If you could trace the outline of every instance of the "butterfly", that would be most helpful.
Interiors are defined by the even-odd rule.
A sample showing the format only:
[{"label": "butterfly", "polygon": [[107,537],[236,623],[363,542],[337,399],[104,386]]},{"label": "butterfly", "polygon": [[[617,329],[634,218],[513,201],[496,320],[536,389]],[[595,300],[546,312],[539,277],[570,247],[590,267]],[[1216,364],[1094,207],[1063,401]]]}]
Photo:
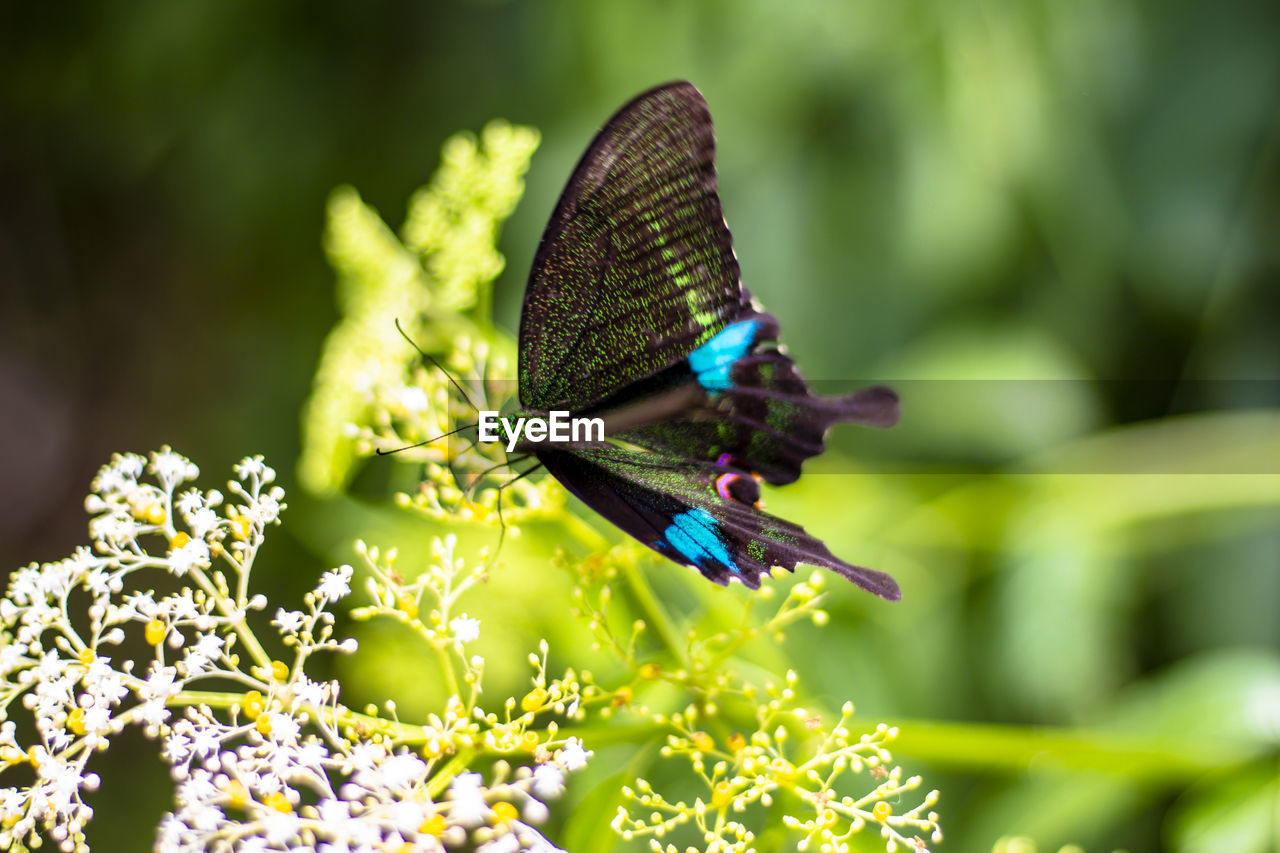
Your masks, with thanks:
[{"label": "butterfly", "polygon": [[642,93],[620,109],[596,135],[568,181],[537,249],[523,303],[518,342],[518,394],[523,416],[542,417],[555,410],[602,419],[607,441],[573,443],[520,442],[514,452],[531,454],[576,497],[645,546],[723,586],[735,579],[754,589],[773,567],[818,566],[830,569],[878,596],[897,601],[901,590],[890,575],[844,562],[798,525],[763,512],[760,501],[760,480],[779,486],[797,480],[803,461],[822,452],[828,427],[846,421],[884,427],[898,420],[898,399],[891,390],[877,386],[839,397],[815,396],[778,342],[778,322],[754,303],[744,286],[718,195],[712,122],[704,96],[689,82],[673,82]]}]

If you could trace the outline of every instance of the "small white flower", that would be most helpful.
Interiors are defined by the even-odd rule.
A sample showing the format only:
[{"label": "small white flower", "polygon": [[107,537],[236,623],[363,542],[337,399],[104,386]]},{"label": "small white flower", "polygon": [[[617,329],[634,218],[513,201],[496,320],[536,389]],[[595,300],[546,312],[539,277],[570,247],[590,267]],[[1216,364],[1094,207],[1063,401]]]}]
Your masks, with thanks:
[{"label": "small white flower", "polygon": [[175,505],[180,512],[188,516],[206,507],[204,497],[200,491],[195,488],[191,488],[181,494],[175,502]]},{"label": "small white flower", "polygon": [[576,737],[570,737],[557,754],[557,762],[566,770],[571,772],[586,767],[587,759],[595,753],[588,751],[583,748],[581,740]]},{"label": "small white flower", "polygon": [[181,684],[176,681],[177,673],[174,667],[153,664],[153,668],[145,683],[141,687],[139,692],[143,699],[165,699],[180,692]]},{"label": "small white flower", "polygon": [[214,720],[203,720],[202,724],[194,727],[191,748],[192,753],[202,759],[206,759],[215,754],[221,745],[223,732]]},{"label": "small white flower", "polygon": [[449,623],[455,639],[458,643],[464,644],[478,639],[480,623],[478,619],[470,617],[464,612],[462,615],[454,619]]},{"label": "small white flower", "polygon": [[491,811],[484,799],[483,779],[479,773],[460,773],[452,782],[450,788],[450,821],[466,827],[476,827],[486,822]]},{"label": "small white flower", "polygon": [[270,714],[270,726],[271,738],[276,742],[289,744],[296,743],[300,732],[300,724],[292,717],[283,713]]},{"label": "small white flower", "polygon": [[157,727],[163,724],[171,715],[161,699],[152,699],[141,703],[138,707],[138,717],[149,727]]},{"label": "small white flower", "polygon": [[218,514],[210,507],[202,507],[192,512],[186,516],[194,538],[201,539],[211,531],[220,521]]},{"label": "small white flower", "polygon": [[184,662],[186,666],[186,673],[189,678],[202,673],[210,668],[210,663],[219,659],[225,641],[216,634],[199,634],[194,644],[188,649]]},{"label": "small white flower", "polygon": [[283,490],[277,488],[266,494],[260,495],[254,505],[249,508],[249,514],[256,521],[264,525],[276,522],[284,506],[279,499],[283,494]]},{"label": "small white flower", "polygon": [[96,541],[100,541],[119,546],[126,544],[136,539],[140,529],[140,524],[128,516],[111,514],[97,517],[90,522],[90,535]]},{"label": "small white flower", "polygon": [[171,491],[177,484],[186,480],[193,480],[198,476],[199,472],[197,467],[187,459],[165,447],[160,451],[152,454],[152,460],[150,468],[166,491]]},{"label": "small white flower", "polygon": [[317,708],[326,704],[334,692],[335,688],[332,682],[323,683],[311,681],[304,676],[299,676],[292,686],[294,697],[294,709],[299,704],[307,704]]},{"label": "small white flower", "polygon": [[301,611],[289,611],[279,607],[272,622],[282,634],[294,634],[302,627],[305,616]]},{"label": "small white flower", "polygon": [[168,561],[175,575],[182,577],[193,568],[207,566],[210,562],[210,550],[208,544],[202,539],[193,539],[181,547],[174,550],[170,555]]},{"label": "small white flower", "polygon": [[95,567],[86,572],[84,579],[84,585],[91,595],[98,599],[107,597],[111,591],[111,575],[105,568]]},{"label": "small white flower", "polygon": [[320,821],[325,824],[332,825],[344,822],[350,818],[351,803],[341,800],[327,798],[320,801],[317,806]]},{"label": "small white flower", "polygon": [[174,731],[166,740],[162,753],[163,758],[171,765],[175,765],[185,763],[191,754],[191,739],[185,734]]},{"label": "small white flower", "polygon": [[341,599],[350,593],[350,581],[354,572],[353,568],[349,565],[343,565],[325,573],[316,589],[317,595],[330,601]]},{"label": "small white flower", "polygon": [[553,764],[540,764],[533,770],[531,793],[540,799],[553,799],[559,796],[564,790],[564,775],[560,768]]},{"label": "small white flower", "polygon": [[133,594],[125,597],[125,607],[121,608],[120,612],[116,618],[121,621],[138,617],[148,620],[152,618],[157,614],[158,606],[155,601],[152,593],[148,591]]},{"label": "small white flower", "polygon": [[237,477],[242,481],[247,480],[251,477],[257,475],[261,475],[267,468],[264,463],[264,457],[260,456],[247,457],[240,461],[233,469]]}]

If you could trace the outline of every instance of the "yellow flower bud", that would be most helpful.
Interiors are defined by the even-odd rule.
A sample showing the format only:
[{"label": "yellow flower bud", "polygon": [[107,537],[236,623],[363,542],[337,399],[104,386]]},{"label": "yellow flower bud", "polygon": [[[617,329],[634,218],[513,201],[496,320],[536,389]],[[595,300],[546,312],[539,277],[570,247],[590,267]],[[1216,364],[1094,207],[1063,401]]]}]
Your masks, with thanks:
[{"label": "yellow flower bud", "polygon": [[258,691],[254,690],[246,693],[243,702],[243,707],[246,717],[251,720],[257,720],[265,708],[265,703],[263,695]]},{"label": "yellow flower bud", "polygon": [[696,749],[704,753],[713,751],[715,747],[715,742],[711,735],[705,732],[696,732],[692,738],[693,744]]},{"label": "yellow flower bud", "polygon": [[892,809],[889,803],[882,801],[878,801],[873,808],[873,815],[878,822],[883,822],[892,815]]},{"label": "yellow flower bud", "polygon": [[271,676],[274,680],[283,682],[289,677],[289,666],[283,662],[278,660],[273,660],[270,666],[271,672]]},{"label": "yellow flower bud", "polygon": [[178,530],[170,540],[170,552],[175,551],[185,546],[191,541],[191,537],[185,532]]},{"label": "yellow flower bud", "polygon": [[67,728],[76,735],[83,735],[86,730],[84,722],[84,708],[76,707],[68,714]]},{"label": "yellow flower bud", "polygon": [[515,820],[518,816],[518,812],[514,805],[508,802],[499,802],[492,807],[494,814],[494,823],[506,823]]},{"label": "yellow flower bud", "polygon": [[154,501],[141,504],[135,504],[131,507],[133,516],[140,521],[155,525],[163,524],[165,517],[164,507],[159,503]]},{"label": "yellow flower bud", "polygon": [[396,608],[407,615],[411,619],[417,618],[419,612],[417,603],[414,597],[406,593],[402,593],[397,596],[396,603]]},{"label": "yellow flower bud", "polygon": [[225,784],[224,789],[229,799],[228,803],[231,807],[238,808],[242,808],[249,802],[249,795],[247,789],[238,780],[231,780]]},{"label": "yellow flower bud", "polygon": [[263,803],[269,807],[281,813],[289,813],[293,811],[292,805],[283,793],[276,791],[268,794],[263,798]]},{"label": "yellow flower bud", "polygon": [[144,634],[147,643],[153,646],[158,646],[163,642],[166,632],[166,626],[160,619],[152,619],[145,625]]},{"label": "yellow flower bud", "polygon": [[247,517],[233,510],[229,517],[231,530],[233,537],[241,541],[248,541],[252,529],[251,524]]},{"label": "yellow flower bud", "polygon": [[521,707],[524,712],[533,712],[543,707],[547,698],[547,693],[543,688],[537,687],[526,695],[521,701]]},{"label": "yellow flower bud", "polygon": [[731,804],[733,797],[733,790],[729,783],[725,781],[720,781],[715,785],[710,805],[712,808],[717,810],[725,808]]},{"label": "yellow flower bud", "polygon": [[441,814],[437,813],[427,818],[419,828],[420,833],[439,838],[447,828],[447,822]]}]

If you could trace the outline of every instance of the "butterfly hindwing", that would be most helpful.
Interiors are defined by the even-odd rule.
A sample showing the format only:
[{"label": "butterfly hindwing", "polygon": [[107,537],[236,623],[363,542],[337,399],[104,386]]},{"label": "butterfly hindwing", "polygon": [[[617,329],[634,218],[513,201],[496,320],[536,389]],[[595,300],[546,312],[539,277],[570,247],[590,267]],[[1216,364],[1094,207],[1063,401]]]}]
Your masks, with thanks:
[{"label": "butterfly hindwing", "polygon": [[657,87],[624,106],[597,135],[573,173],[548,224],[534,261],[524,301],[519,338],[519,387],[522,406],[537,409],[583,410],[629,384],[656,373],[686,357],[741,311],[749,299],[739,284],[739,270],[718,197],[711,118],[704,99],[693,85],[681,82]]},{"label": "butterfly hindwing", "polygon": [[[776,346],[777,322],[771,315],[748,311],[739,316],[708,344],[691,354],[688,369],[712,396],[718,417],[708,418],[702,412],[646,425],[622,436],[626,441],[653,449],[661,448],[684,457],[712,461],[727,457],[775,486],[795,482],[805,459],[823,453],[826,432],[837,422],[851,422],[880,427],[891,426],[898,418],[898,396],[885,387],[871,387],[844,396],[814,396],[789,357]],[[712,345],[723,338],[724,342],[718,350]]]},{"label": "butterfly hindwing", "polygon": [[695,567],[710,580],[724,585],[735,578],[754,589],[775,565],[792,571],[798,563],[830,568],[870,592],[893,601],[900,598],[900,588],[888,574],[843,562],[832,554],[825,544],[794,523],[769,515],[758,507],[759,488],[748,472],[733,465],[695,462],[660,452],[605,446],[596,448],[540,452],[539,459],[573,493],[627,533],[677,563]]}]

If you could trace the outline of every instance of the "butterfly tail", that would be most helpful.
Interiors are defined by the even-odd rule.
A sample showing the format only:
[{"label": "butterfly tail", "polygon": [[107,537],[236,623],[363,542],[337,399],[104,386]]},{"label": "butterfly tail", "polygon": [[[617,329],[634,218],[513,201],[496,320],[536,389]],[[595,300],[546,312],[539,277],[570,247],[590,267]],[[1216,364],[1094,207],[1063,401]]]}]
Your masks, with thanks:
[{"label": "butterfly tail", "polygon": [[820,397],[815,399],[833,412],[834,418],[831,423],[850,422],[878,428],[888,428],[896,424],[900,416],[900,407],[898,395],[892,390],[883,386],[873,386],[839,397]]},{"label": "butterfly tail", "polygon": [[863,589],[889,601],[897,601],[901,599],[901,589],[895,580],[889,575],[880,571],[846,563],[834,558],[833,561],[824,565],[852,582]]}]

